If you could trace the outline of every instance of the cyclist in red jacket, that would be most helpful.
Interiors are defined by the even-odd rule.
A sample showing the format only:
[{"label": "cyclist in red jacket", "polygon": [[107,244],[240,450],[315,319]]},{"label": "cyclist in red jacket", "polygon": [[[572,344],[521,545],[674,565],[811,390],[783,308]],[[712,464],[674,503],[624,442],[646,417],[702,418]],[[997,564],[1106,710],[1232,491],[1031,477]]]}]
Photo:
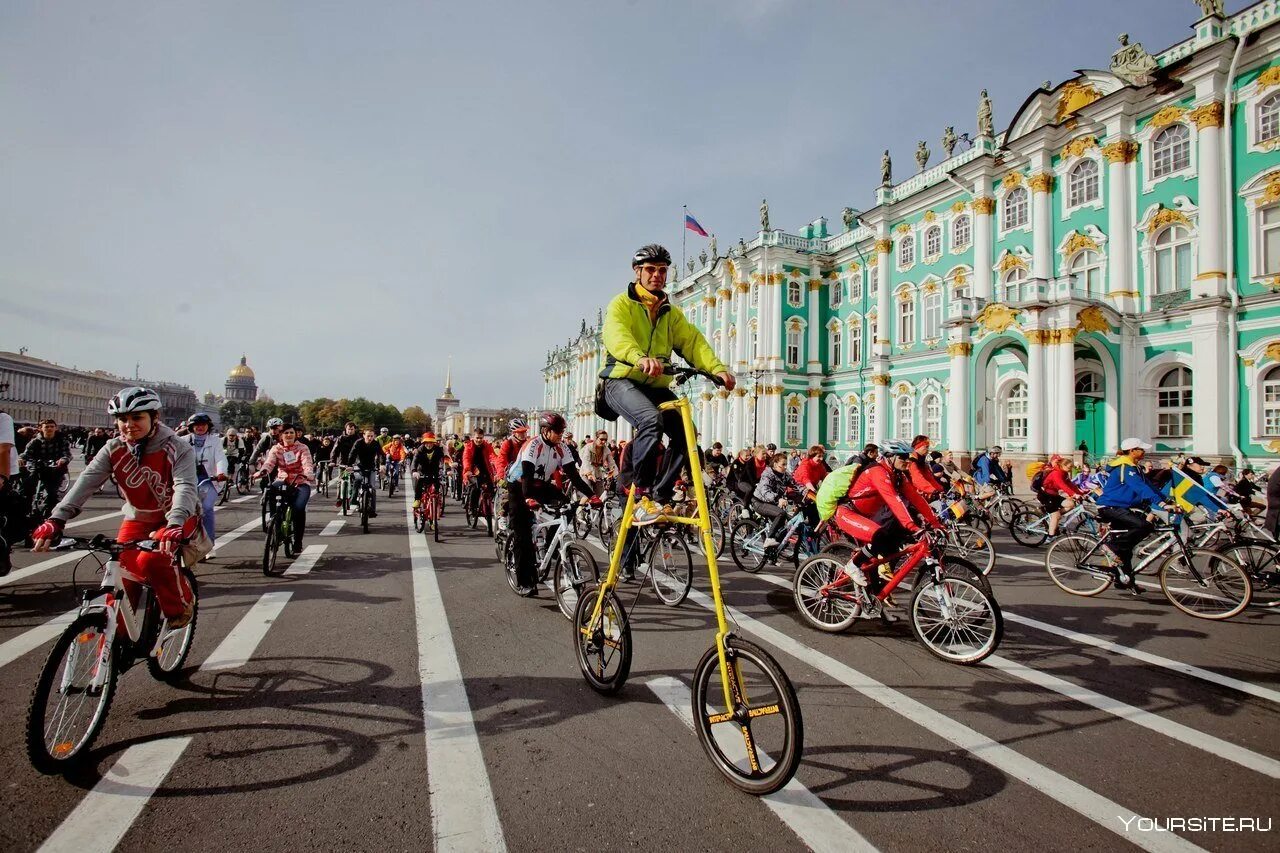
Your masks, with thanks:
[{"label": "cyclist in red jacket", "polygon": [[1042,508],[1049,514],[1048,525],[1048,534],[1051,539],[1056,535],[1063,512],[1074,508],[1076,502],[1086,494],[1072,483],[1069,475],[1071,460],[1055,453],[1049,461],[1046,472],[1042,479],[1037,496]]},{"label": "cyclist in red jacket", "polygon": [[910,467],[910,476],[911,482],[917,492],[927,501],[931,502],[941,497],[944,489],[932,470],[929,459],[930,439],[924,435],[917,435],[913,440],[911,446]]}]

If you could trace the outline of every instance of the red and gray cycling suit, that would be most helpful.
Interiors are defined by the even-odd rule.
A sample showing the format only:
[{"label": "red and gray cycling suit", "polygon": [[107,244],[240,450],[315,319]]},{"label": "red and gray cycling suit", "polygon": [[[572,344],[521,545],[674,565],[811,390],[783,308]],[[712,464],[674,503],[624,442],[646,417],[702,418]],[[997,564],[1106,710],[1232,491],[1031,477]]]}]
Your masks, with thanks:
[{"label": "red and gray cycling suit", "polygon": [[492,468],[494,457],[494,449],[486,439],[478,442],[473,441],[464,447],[462,464],[463,468],[463,482],[468,484],[473,476],[482,483],[493,483],[494,479]]},{"label": "red and gray cycling suit", "polygon": [[835,510],[834,521],[843,532],[864,545],[870,544],[874,551],[883,555],[898,549],[907,536],[919,531],[920,525],[912,515],[912,509],[926,526],[941,528],[941,522],[906,474],[895,470],[887,460],[881,460],[859,473],[849,489],[845,501]]}]

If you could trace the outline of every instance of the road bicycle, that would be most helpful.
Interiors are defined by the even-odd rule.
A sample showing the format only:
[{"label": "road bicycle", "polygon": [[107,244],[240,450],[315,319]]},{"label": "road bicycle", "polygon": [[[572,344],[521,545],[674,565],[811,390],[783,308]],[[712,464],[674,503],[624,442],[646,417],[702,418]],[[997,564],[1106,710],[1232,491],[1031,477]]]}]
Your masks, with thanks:
[{"label": "road bicycle", "polygon": [[[833,633],[847,630],[857,619],[884,618],[886,602],[893,591],[914,573],[911,598],[907,610],[913,633],[931,654],[949,662],[965,665],[977,664],[995,651],[1003,636],[1003,615],[985,578],[971,562],[944,556],[945,535],[940,531],[923,531],[914,543],[892,555],[872,559],[859,566],[842,554],[822,553],[810,558],[794,573],[793,598],[804,622],[819,630]],[[873,591],[867,578],[880,576],[880,566],[891,566],[901,561],[881,589]]]},{"label": "road bicycle", "polygon": [[574,515],[575,532],[580,539],[586,540],[593,531],[597,533],[607,552],[612,549],[620,512],[616,493],[609,487],[600,496],[600,500],[582,507]]},{"label": "road bicycle", "polygon": [[[538,584],[546,584],[549,578],[558,607],[568,620],[574,617],[582,591],[587,583],[596,583],[599,579],[598,567],[588,548],[578,540],[573,522],[576,504],[566,503],[556,506],[545,506],[536,511],[532,535],[536,564],[535,570]],[[514,546],[507,544],[504,562],[508,583],[514,592],[519,593]],[[507,543],[511,542],[510,534],[507,530]]]},{"label": "road bicycle", "polygon": [[823,544],[820,535],[809,530],[803,508],[795,508],[777,537],[778,545],[765,547],[766,536],[773,519],[757,516],[737,522],[733,527],[729,539],[728,547],[732,559],[739,568],[750,573],[757,573],[767,564],[775,564],[790,550],[790,561],[796,566],[820,550]]},{"label": "road bicycle", "polygon": [[[1042,507],[1024,507],[1018,511],[1009,527],[1014,540],[1027,547],[1041,547],[1049,538],[1049,526],[1050,513],[1045,513]],[[1080,533],[1095,537],[1100,536],[1100,526],[1097,520],[1095,507],[1089,500],[1079,500],[1072,509],[1063,512],[1059,520],[1058,533]]]},{"label": "road bicycle", "polygon": [[[100,586],[96,592],[86,591],[76,617],[57,639],[41,671],[31,697],[26,724],[26,747],[33,766],[43,774],[69,772],[80,767],[105,723],[121,673],[143,659],[152,677],[171,684],[179,679],[193,641],[199,609],[196,577],[182,562],[180,553],[173,559],[191,589],[195,610],[189,623],[182,628],[170,629],[149,585],[128,573],[120,564],[120,556],[128,550],[155,551],[159,546],[151,540],[119,542],[100,534],[90,539],[63,538],[54,550],[79,550],[107,555]],[[122,584],[126,578],[139,583],[136,606]]]},{"label": "road bicycle", "polygon": [[386,485],[389,498],[394,495],[395,490],[399,483],[401,468],[401,462],[398,461],[388,460],[386,464]]},{"label": "road bicycle", "polygon": [[[1149,544],[1134,566],[1135,575],[1155,566],[1163,595],[1179,610],[1194,617],[1213,620],[1229,619],[1242,611],[1250,604],[1252,589],[1249,575],[1238,561],[1224,553],[1191,545],[1183,535],[1181,513],[1171,513],[1168,522],[1158,526],[1156,539]],[[1051,544],[1045,556],[1045,568],[1052,581],[1065,592],[1084,597],[1096,596],[1121,580],[1120,562],[1110,546],[1119,532],[1103,524],[1103,535],[1072,534],[1060,537]],[[1136,592],[1137,577],[1130,578]]]},{"label": "road bicycle", "polygon": [[444,492],[439,482],[432,480],[425,485],[421,496],[415,503],[413,512],[414,526],[415,530],[433,538],[436,542],[440,542],[440,530],[439,523],[444,507]]},{"label": "road bicycle", "polygon": [[624,543],[619,576],[625,581],[637,583],[638,587],[628,611],[633,610],[646,585],[651,586],[660,602],[669,607],[677,607],[685,601],[691,590],[694,570],[692,552],[687,532],[692,526],[660,522],[649,525],[631,527],[630,540]]},{"label": "road bicycle", "polygon": [[1228,514],[1221,514],[1204,522],[1190,525],[1189,537],[1197,546],[1218,550],[1239,562],[1249,575],[1253,591],[1250,606],[1269,608],[1280,606],[1280,544],[1241,509],[1233,507]]},{"label": "road bicycle", "polygon": [[464,497],[464,510],[466,522],[471,529],[476,529],[481,518],[485,519],[488,535],[492,536],[494,531],[494,500],[493,485],[489,483],[480,483],[473,478]]},{"label": "road bicycle", "polygon": [[269,512],[269,517],[264,546],[262,565],[264,575],[277,576],[283,574],[285,567],[278,563],[278,552],[283,545],[286,558],[296,558],[294,520],[292,503],[297,493],[296,487],[278,479],[269,484],[265,490]]},{"label": "road bicycle", "polygon": [[[803,751],[803,723],[798,697],[784,670],[763,648],[738,636],[728,625],[714,549],[710,534],[710,512],[700,466],[695,465],[691,474],[697,508],[695,517],[669,516],[658,519],[672,525],[697,525],[701,531],[717,627],[715,640],[695,668],[692,686],[692,714],[699,740],[716,769],[737,788],[761,796],[781,789],[794,775]],[[608,573],[601,584],[581,594],[574,619],[575,654],[584,678],[591,687],[602,694],[614,694],[624,686],[630,673],[633,639],[628,616],[617,594],[624,545],[632,528],[637,497],[634,486],[629,489],[618,536],[611,553]],[[682,422],[689,459],[697,459],[696,433],[687,397],[658,405],[660,411],[678,411]],[[702,371],[668,365],[665,369],[679,387],[698,374],[720,385],[720,378]]]}]

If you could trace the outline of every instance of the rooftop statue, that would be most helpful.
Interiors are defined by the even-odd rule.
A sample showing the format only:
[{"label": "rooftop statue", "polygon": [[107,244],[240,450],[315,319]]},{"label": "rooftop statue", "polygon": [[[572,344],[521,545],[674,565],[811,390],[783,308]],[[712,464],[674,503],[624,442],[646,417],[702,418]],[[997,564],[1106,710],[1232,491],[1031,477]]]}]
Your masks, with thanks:
[{"label": "rooftop statue", "polygon": [[977,117],[978,132],[981,137],[994,138],[994,131],[992,105],[986,89],[983,89],[980,94],[980,100]]},{"label": "rooftop statue", "polygon": [[1113,74],[1133,86],[1145,86],[1153,80],[1151,73],[1158,67],[1157,62],[1139,43],[1129,44],[1127,34],[1121,33],[1119,37],[1120,48],[1113,54],[1110,69]]}]

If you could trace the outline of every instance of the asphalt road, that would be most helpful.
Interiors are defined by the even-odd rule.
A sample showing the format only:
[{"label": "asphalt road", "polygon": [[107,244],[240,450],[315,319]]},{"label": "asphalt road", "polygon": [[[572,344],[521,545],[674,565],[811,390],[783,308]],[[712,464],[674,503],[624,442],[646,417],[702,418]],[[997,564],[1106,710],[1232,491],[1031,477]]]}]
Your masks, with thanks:
[{"label": "asphalt road", "polygon": [[[412,533],[401,495],[385,501],[367,536],[350,520],[335,531],[333,508],[314,497],[301,572],[274,579],[262,576],[256,496],[219,509],[217,558],[199,567],[202,608],[186,676],[176,687],[155,682],[141,666],[126,673],[85,773],[73,778],[40,776],[29,764],[22,741],[28,698],[63,615],[76,605],[72,562],[48,555],[18,554],[14,573],[0,581],[0,737],[3,850],[411,850],[765,850],[1112,849],[1274,851],[1276,831],[1241,830],[1241,818],[1271,823],[1277,816],[1280,613],[1252,612],[1225,624],[1197,621],[1174,610],[1157,592],[1138,598],[1112,591],[1090,600],[1069,598],[1053,587],[1031,552],[1002,537],[992,583],[1006,616],[1005,642],[984,666],[960,667],[937,660],[915,641],[906,623],[859,622],[848,634],[831,636],[804,627],[793,610],[786,568],[753,577],[724,564],[724,592],[743,633],[773,650],[797,688],[804,716],[805,752],[794,786],[766,801],[739,793],[713,769],[692,732],[662,697],[687,690],[694,666],[712,640],[714,620],[697,595],[674,610],[644,592],[631,612],[636,652],[629,683],[617,697],[600,697],[584,684],[574,660],[571,628],[548,595],[530,601],[511,594],[486,534],[464,528],[456,506],[447,511],[441,544]],[[115,532],[117,500],[93,500],[75,533]],[[1163,831],[1178,819],[1205,819],[1200,827]],[[703,569],[694,589],[708,592]]]}]

